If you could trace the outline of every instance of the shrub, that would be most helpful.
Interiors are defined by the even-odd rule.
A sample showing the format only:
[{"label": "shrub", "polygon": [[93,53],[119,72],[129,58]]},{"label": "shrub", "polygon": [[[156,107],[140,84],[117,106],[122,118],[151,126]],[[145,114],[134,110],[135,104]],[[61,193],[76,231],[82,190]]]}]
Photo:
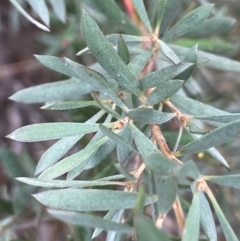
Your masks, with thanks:
[{"label": "shrub", "polygon": [[[45,152],[38,163],[36,169],[37,178],[17,177],[18,181],[31,185],[51,189],[32,195],[41,203],[47,207],[51,215],[65,222],[94,228],[93,239],[103,230],[108,230],[108,240],[122,240],[133,239],[137,234],[137,240],[162,240],[166,241],[174,239],[160,230],[170,208],[174,210],[179,234],[174,240],[195,241],[202,237],[201,227],[206,238],[211,241],[218,240],[214,215],[216,214],[227,241],[238,240],[222,211],[212,191],[209,187],[209,182],[236,188],[240,188],[240,174],[217,176],[201,174],[201,166],[194,162],[192,153],[208,153],[219,163],[229,169],[229,164],[215,147],[227,142],[240,133],[240,114],[227,112],[188,97],[186,88],[191,89],[191,85],[196,84],[193,74],[194,70],[200,66],[226,71],[239,71],[240,63],[230,59],[199,50],[196,40],[214,47],[220,42],[208,38],[214,31],[220,35],[229,31],[234,21],[227,17],[214,17],[211,13],[213,4],[203,5],[189,12],[173,25],[172,23],[183,1],[168,0],[152,1],[146,9],[142,0],[125,1],[131,20],[124,14],[113,0],[109,1],[99,0],[94,3],[114,25],[121,26],[120,33],[105,36],[92,15],[83,9],[81,24],[82,34],[88,46],[77,54],[90,54],[95,57],[96,63],[87,67],[64,57],[37,55],[36,58],[45,66],[70,77],[70,79],[42,85],[22,90],[11,96],[11,100],[29,103],[47,103],[41,108],[53,110],[66,110],[87,107],[100,109],[84,123],[59,122],[35,124],[23,127],[11,133],[8,137],[17,141],[30,142],[60,139]],[[103,161],[108,155],[118,171],[93,180],[81,180],[81,174],[86,170],[92,169]],[[73,146],[89,133],[95,133],[84,148],[72,155],[64,157]],[[175,138],[175,143],[170,147],[164,136]],[[181,38],[189,39],[184,44],[190,44],[192,48],[180,46]],[[177,122],[178,134],[170,130],[173,121]],[[188,203],[186,194],[192,192],[191,204]],[[107,211],[106,215],[102,218],[97,211]],[[220,46],[226,46],[221,41]],[[151,209],[144,209],[148,205]]]}]

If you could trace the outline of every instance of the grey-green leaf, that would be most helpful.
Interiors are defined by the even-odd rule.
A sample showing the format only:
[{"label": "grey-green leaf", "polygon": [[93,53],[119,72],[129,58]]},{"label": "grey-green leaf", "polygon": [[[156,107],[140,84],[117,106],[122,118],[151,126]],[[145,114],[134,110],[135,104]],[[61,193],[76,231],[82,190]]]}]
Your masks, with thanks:
[{"label": "grey-green leaf", "polygon": [[88,46],[94,56],[97,60],[102,66],[113,78],[117,80],[119,84],[127,90],[134,94],[138,96],[142,94],[140,87],[138,83],[135,78],[129,70],[126,65],[119,56],[105,37],[99,28],[95,21],[88,13],[84,11],[82,19],[82,29],[83,35]]},{"label": "grey-green leaf", "polygon": [[64,23],[66,22],[66,8],[65,1],[63,0],[58,0],[56,5],[56,1],[54,0],[49,0],[53,10],[56,16]]},{"label": "grey-green leaf", "polygon": [[[133,208],[136,202],[137,194],[128,192],[98,189],[62,189],[60,190],[55,190],[47,191],[39,193],[33,195],[37,200],[46,206],[57,209],[60,209],[68,211],[85,211],[83,212],[92,211],[103,211],[115,209],[116,210]],[[145,201],[145,205],[156,201],[156,196],[147,196]]]},{"label": "grey-green leaf", "polygon": [[59,110],[65,110],[81,108],[91,106],[97,106],[97,105],[96,101],[79,101],[75,100],[77,101],[64,101],[52,103],[46,105],[40,108],[42,109]]},{"label": "grey-green leaf", "polygon": [[16,101],[26,103],[36,103],[49,102],[67,100],[79,99],[81,96],[90,93],[93,89],[93,87],[91,86],[83,80],[73,78],[68,80],[63,81],[59,81],[51,83],[42,84],[37,86],[27,88],[19,91],[11,96],[10,99]]},{"label": "grey-green leaf", "polygon": [[109,138],[105,137],[98,141],[90,145],[89,145],[82,150],[70,156],[65,158],[54,165],[45,170],[39,177],[41,179],[46,180],[50,180],[54,178],[58,177],[73,169],[75,167],[79,165],[80,163],[85,166],[88,162],[90,157],[97,151],[99,147],[103,145],[108,139]]},{"label": "grey-green leaf", "polygon": [[150,22],[145,8],[143,0],[132,0],[132,2],[136,11],[142,22],[145,26],[149,33],[153,32],[152,31]]},{"label": "grey-green leaf", "polygon": [[[38,163],[36,168],[35,175],[40,173],[46,169],[47,168],[54,164],[64,156],[77,142],[81,139],[83,135],[78,135],[76,136],[72,136],[63,138],[59,140],[55,143],[43,154]],[[89,119],[85,122],[88,123],[94,123],[96,122],[104,115],[105,111],[101,110],[94,115]]]},{"label": "grey-green leaf", "polygon": [[187,216],[184,229],[182,241],[197,241],[199,240],[199,236],[200,216],[200,206],[199,193],[195,193],[193,197],[192,203]]},{"label": "grey-green leaf", "polygon": [[67,223],[83,226],[95,228],[100,228],[104,230],[113,230],[122,233],[134,233],[134,229],[131,227],[127,225],[123,224],[121,224],[107,220],[100,217],[89,214],[72,212],[68,212],[53,210],[48,210],[49,213],[56,218]]},{"label": "grey-green leaf", "polygon": [[200,204],[200,211],[201,209],[200,216],[200,222],[205,234],[209,241],[217,241],[217,238],[216,227],[212,212],[209,204],[204,194],[205,193],[199,192]]},{"label": "grey-green leaf", "polygon": [[73,187],[80,188],[97,186],[116,185],[121,185],[119,181],[106,181],[102,180],[84,181],[79,181],[55,180],[44,180],[37,178],[18,177],[18,178],[15,179],[19,181],[20,182],[25,183],[29,185],[42,187],[51,188],[68,188]]},{"label": "grey-green leaf", "polygon": [[167,113],[158,111],[153,109],[147,108],[135,108],[137,109],[130,110],[126,112],[126,115],[138,123],[145,124],[161,124],[166,122],[172,119],[175,115],[174,113]]},{"label": "grey-green leaf", "polygon": [[240,120],[240,114],[237,113],[235,114],[226,113],[225,115],[205,115],[193,116],[193,119],[206,120],[207,120],[223,123],[228,123],[233,121]]},{"label": "grey-green leaf", "polygon": [[150,169],[155,173],[159,175],[168,175],[170,171],[171,171],[178,166],[176,162],[174,162],[163,155],[158,149],[155,144],[153,144],[151,140],[149,140],[137,127],[130,125],[133,137],[137,147],[143,158],[143,160]]},{"label": "grey-green leaf", "polygon": [[179,64],[180,60],[178,56],[175,53],[166,43],[161,40],[159,40],[160,50],[164,56],[176,65]]},{"label": "grey-green leaf", "polygon": [[[124,109],[126,109],[126,107],[123,103],[116,95],[109,86],[109,84],[103,75],[95,71],[77,63],[66,58],[59,58],[51,56],[41,56],[37,55],[39,56],[35,56],[40,62],[49,68],[64,74],[67,75],[77,78],[81,80],[84,80],[83,86],[87,83],[89,83],[96,89],[109,98],[120,107]],[[117,54],[116,51],[115,54]]]},{"label": "grey-green leaf", "polygon": [[164,41],[171,41],[183,35],[192,29],[199,24],[209,16],[212,10],[214,5],[212,4],[206,4],[202,6],[201,6],[194,10],[189,13],[185,16],[175,25],[168,31],[164,37]]},{"label": "grey-green leaf", "polygon": [[135,217],[135,221],[137,232],[138,240],[141,241],[147,241],[145,240],[152,241],[170,241],[170,239],[161,231],[157,229],[152,221],[141,215],[137,215],[136,219]]},{"label": "grey-green leaf", "polygon": [[157,104],[166,99],[171,97],[173,95],[181,88],[185,81],[181,80],[173,79],[175,80],[170,80],[163,84],[156,87],[150,94],[147,99],[146,103],[152,105],[153,105]]},{"label": "grey-green leaf", "polygon": [[211,182],[216,183],[220,185],[222,185],[235,188],[240,189],[240,176],[239,174],[235,174],[233,175],[217,176],[205,176],[204,179]]},{"label": "grey-green leaf", "polygon": [[167,4],[163,15],[160,27],[159,36],[161,38],[163,37],[168,27],[172,22],[176,16],[178,11],[181,6],[183,2],[183,0],[177,0],[179,1],[173,0],[167,0]]},{"label": "grey-green leaf", "polygon": [[200,24],[195,26],[195,28],[188,32],[185,36],[192,38],[201,38],[214,35],[224,35],[228,33],[231,29],[236,21],[232,18],[223,16],[217,16],[205,20],[201,23]]},{"label": "grey-green leaf", "polygon": [[210,195],[209,197],[215,210],[215,212],[218,218],[222,229],[226,239],[226,241],[238,241],[238,239],[235,234],[229,223],[226,218],[221,209],[214,196]]},{"label": "grey-green leaf", "polygon": [[130,54],[127,46],[123,39],[123,38],[120,34],[118,41],[118,54],[126,65],[127,64],[130,62]]},{"label": "grey-green leaf", "polygon": [[19,141],[26,142],[43,141],[48,140],[59,139],[64,137],[73,136],[90,133],[95,132],[99,130],[99,128],[98,124],[88,123],[74,123],[62,122],[59,122],[55,123],[48,123],[36,124],[25,126],[16,130],[7,136],[9,138]]},{"label": "grey-green leaf", "polygon": [[149,88],[155,87],[162,84],[167,81],[174,78],[175,77],[191,67],[194,64],[190,63],[188,63],[182,62],[177,65],[172,65],[168,67],[153,72],[139,80],[139,82],[143,90],[145,90]]},{"label": "grey-green leaf", "polygon": [[222,144],[226,142],[231,138],[235,137],[236,135],[240,134],[240,120],[232,122],[231,122],[220,127],[215,129],[207,134],[205,135],[201,138],[192,142],[185,146],[180,150],[180,153],[195,153],[206,150],[206,149]]},{"label": "grey-green leaf", "polygon": [[159,184],[157,188],[159,190],[157,190],[159,198],[158,201],[158,206],[159,214],[163,215],[167,213],[172,206],[176,198],[177,188],[175,183],[172,177],[167,177],[166,179],[162,179]]},{"label": "grey-green leaf", "polygon": [[41,18],[45,25],[49,26],[49,14],[48,9],[44,0],[37,0],[39,1],[31,0],[27,0],[27,1],[38,15]]}]

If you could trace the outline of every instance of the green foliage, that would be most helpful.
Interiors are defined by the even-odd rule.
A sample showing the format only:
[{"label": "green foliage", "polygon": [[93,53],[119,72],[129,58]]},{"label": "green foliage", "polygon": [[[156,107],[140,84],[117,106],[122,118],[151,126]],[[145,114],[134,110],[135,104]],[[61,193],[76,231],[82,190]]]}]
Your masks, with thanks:
[{"label": "green foliage", "polygon": [[[194,163],[193,153],[208,152],[216,162],[229,168],[228,163],[215,147],[225,143],[240,134],[240,114],[227,112],[188,97],[185,88],[191,80],[196,84],[193,75],[201,66],[224,71],[240,71],[240,63],[231,59],[198,50],[197,41],[189,48],[180,46],[175,42],[180,36],[188,39],[207,37],[214,31],[217,36],[229,32],[235,20],[224,16],[215,17],[210,15],[214,6],[209,4],[198,7],[183,16],[171,26],[176,14],[184,1],[148,1],[158,7],[146,6],[142,0],[131,0],[135,13],[129,19],[114,0],[108,1],[89,1],[102,12],[105,19],[120,28],[120,33],[105,36],[95,19],[94,14],[88,13],[88,9],[82,11],[81,28],[87,47],[77,55],[90,54],[96,59],[96,63],[87,67],[67,58],[42,55],[36,55],[37,60],[45,66],[69,77],[69,79],[28,88],[13,95],[9,99],[26,103],[44,103],[42,109],[55,110],[65,110],[87,108],[99,111],[85,122],[79,123],[70,122],[42,123],[21,127],[6,137],[19,141],[30,142],[60,139],[43,154],[34,172],[39,177],[31,178],[19,168],[11,168],[12,162],[7,163],[5,150],[0,153],[1,158],[11,177],[29,185],[47,188],[56,188],[46,191],[40,191],[32,196],[49,209],[48,213],[54,217],[67,223],[94,228],[93,239],[103,230],[108,230],[108,240],[125,240],[130,235],[135,235],[139,241],[151,240],[176,240],[159,229],[169,210],[173,207],[179,226],[179,237],[184,241],[199,241],[201,227],[208,240],[217,241],[216,226],[209,203],[203,192],[207,194],[214,208],[227,241],[234,241],[238,240],[206,182],[207,181],[239,189],[239,175],[207,176],[203,175],[201,166]],[[49,11],[45,1],[27,1],[46,26],[35,21],[15,0],[10,0],[21,12],[40,28],[46,30],[49,25]],[[82,174],[102,163],[111,169],[111,173],[103,174],[103,179],[87,177]],[[53,11],[62,22],[66,20],[66,7],[64,1],[57,3],[50,1]],[[179,131],[172,149],[165,140],[164,133],[176,137],[170,132],[170,122],[176,120]],[[192,201],[187,211],[185,220],[180,199],[185,193],[187,189],[192,191]],[[142,213],[145,205],[151,205],[152,219],[156,225]],[[72,147],[78,143],[83,138],[81,150],[65,156]],[[103,218],[95,211],[109,211]],[[145,169],[149,173],[150,179],[145,178]],[[205,122],[211,125],[211,130],[204,125]],[[117,185],[124,188],[115,191]],[[116,170],[112,168],[114,159]]]}]

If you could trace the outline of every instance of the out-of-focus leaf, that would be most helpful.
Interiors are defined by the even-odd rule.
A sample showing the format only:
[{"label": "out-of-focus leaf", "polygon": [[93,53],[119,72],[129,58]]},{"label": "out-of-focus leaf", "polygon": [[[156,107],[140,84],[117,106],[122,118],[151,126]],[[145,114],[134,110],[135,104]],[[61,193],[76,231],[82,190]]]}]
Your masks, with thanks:
[{"label": "out-of-focus leaf", "polygon": [[198,45],[195,45],[194,47],[190,49],[184,57],[183,62],[189,62],[194,64],[189,68],[174,78],[179,79],[186,81],[188,80],[193,73],[195,69],[197,62],[198,56],[197,58]]},{"label": "out-of-focus leaf", "polygon": [[[38,163],[36,168],[35,175],[36,175],[47,169],[49,167],[54,164],[64,156],[77,142],[81,139],[83,135],[79,135],[77,136],[72,136],[63,138],[59,140],[53,145],[43,154]],[[85,122],[90,123],[94,123],[96,122],[104,115],[105,111],[101,110]],[[111,120],[109,117],[109,121]]]},{"label": "out-of-focus leaf", "polygon": [[160,50],[167,59],[168,59],[176,65],[179,64],[180,60],[178,56],[175,53],[166,43],[161,40],[159,40]]},{"label": "out-of-focus leaf", "polygon": [[136,11],[142,22],[145,26],[149,33],[153,32],[152,31],[150,22],[145,8],[143,0],[132,0],[132,2]]},{"label": "out-of-focus leaf", "polygon": [[[120,108],[126,109],[126,107],[123,103],[116,95],[109,86],[109,84],[105,78],[104,76],[97,72],[77,63],[66,58],[59,58],[51,56],[43,56],[37,55],[39,56],[35,56],[40,62],[49,68],[69,76],[77,78],[81,80],[84,80],[84,86],[86,82],[91,84],[96,89],[116,103]],[[115,54],[117,54],[116,51]]]},{"label": "out-of-focus leaf", "polygon": [[173,79],[175,80],[170,80],[163,84],[156,87],[150,94],[147,99],[146,103],[153,105],[157,104],[173,95],[181,88],[185,81],[181,80]]},{"label": "out-of-focus leaf", "polygon": [[135,108],[137,109],[130,110],[126,112],[126,115],[130,118],[139,123],[144,124],[161,124],[166,122],[172,119],[175,115],[175,113],[168,113],[162,112],[149,108]]},{"label": "out-of-focus leaf", "polygon": [[21,11],[21,15],[22,13],[25,17],[39,28],[45,31],[49,31],[47,32],[51,31],[44,25],[32,18],[21,6],[16,0],[9,0],[20,13]]},{"label": "out-of-focus leaf", "polygon": [[81,108],[91,106],[97,106],[97,105],[96,101],[79,101],[75,100],[77,101],[67,101],[57,102],[45,105],[46,106],[41,107],[41,109],[59,110],[65,110]]},{"label": "out-of-focus leaf", "polygon": [[205,196],[202,192],[199,192],[200,204],[200,222],[205,234],[209,241],[217,241],[217,236],[215,224],[212,212],[209,204]]},{"label": "out-of-focus leaf", "polygon": [[159,190],[157,190],[159,198],[158,201],[158,206],[159,214],[163,214],[162,215],[166,214],[171,207],[174,202],[176,198],[177,188],[175,183],[171,176],[166,178],[167,179],[161,180],[161,181],[157,188]]},{"label": "out-of-focus leaf", "polygon": [[164,41],[170,41],[175,39],[183,35],[192,29],[199,24],[209,16],[212,10],[214,5],[212,4],[206,4],[202,6],[201,6],[194,10],[189,13],[185,16],[165,34],[164,39]]},{"label": "out-of-focus leaf", "polygon": [[[198,58],[199,62],[204,62],[204,67],[207,67],[219,70],[225,71],[229,71],[240,72],[240,65],[239,61],[233,60],[229,58],[224,57],[206,52],[202,51],[198,51]],[[189,49],[187,48],[175,45],[170,45],[170,46],[177,54],[181,55],[185,55],[186,53]]]},{"label": "out-of-focus leaf", "polygon": [[209,36],[214,35],[224,35],[228,33],[233,26],[236,21],[232,18],[223,16],[215,16],[217,17],[212,17],[203,21],[203,22],[195,26],[194,29],[190,30],[185,36],[192,38],[200,38]]},{"label": "out-of-focus leaf", "polygon": [[142,51],[142,53],[137,55],[128,65],[128,67],[132,74],[137,77],[141,72],[144,68],[150,58],[152,54],[150,51]]},{"label": "out-of-focus leaf", "polygon": [[143,157],[143,160],[150,169],[155,173],[161,175],[168,175],[170,171],[171,171],[178,166],[176,162],[174,162],[163,155],[156,146],[152,142],[152,141],[147,138],[138,128],[132,125],[131,124],[131,129],[134,140],[139,151]]},{"label": "out-of-focus leaf", "polygon": [[190,63],[187,63],[183,62],[176,65],[172,65],[168,67],[158,70],[147,75],[141,79],[140,78],[139,82],[143,90],[145,90],[149,88],[155,87],[162,84],[167,81],[174,78],[175,77],[189,68],[194,64]]},{"label": "out-of-focus leaf", "polygon": [[183,0],[177,0],[179,1],[172,0],[168,0],[167,3],[162,19],[160,27],[159,36],[161,38],[163,37],[168,27],[172,22],[176,16],[178,10],[181,6],[183,2]]},{"label": "out-of-focus leaf", "polygon": [[38,15],[41,18],[45,25],[49,26],[49,14],[48,9],[44,0],[37,0],[39,1],[31,0],[27,0],[27,1],[33,9]]},{"label": "out-of-focus leaf", "polygon": [[19,181],[20,182],[25,183],[29,185],[42,187],[53,188],[65,188],[76,187],[80,188],[97,186],[116,185],[120,185],[120,182],[118,181],[106,181],[102,180],[84,181],[77,181],[57,180],[44,180],[37,178],[33,178],[19,177],[15,179]]},{"label": "out-of-focus leaf", "polygon": [[217,216],[219,221],[224,234],[226,239],[226,241],[238,241],[238,239],[235,234],[226,218],[223,213],[217,201],[213,195],[209,195],[209,197],[215,210],[215,212]]},{"label": "out-of-focus leaf", "polygon": [[50,180],[57,177],[62,175],[67,172],[71,170],[75,167],[81,164],[85,166],[89,160],[88,158],[94,154],[98,149],[101,146],[106,142],[108,138],[106,137],[93,144],[89,145],[79,152],[76,153],[70,156],[65,158],[54,165],[45,170],[39,177],[41,179],[46,180]]},{"label": "out-of-focus leaf", "polygon": [[37,103],[57,101],[78,99],[83,95],[90,93],[93,89],[93,87],[91,86],[83,80],[73,78],[68,80],[62,81],[58,81],[53,83],[49,83],[43,84],[36,86],[27,88],[19,91],[11,96],[10,99],[16,101],[26,103]]},{"label": "out-of-focus leaf", "polygon": [[123,224],[119,224],[115,222],[110,221],[97,216],[92,215],[83,213],[69,212],[60,211],[54,210],[48,210],[49,213],[54,217],[61,220],[62,221],[76,225],[85,226],[95,228],[100,228],[104,230],[114,230],[118,232],[129,233],[134,233],[134,229],[131,227],[127,225]]},{"label": "out-of-focus leaf", "polygon": [[56,5],[56,1],[54,0],[49,0],[53,10],[57,17],[64,23],[66,22],[66,8],[65,1],[63,0],[58,0]]},{"label": "out-of-focus leaf", "polygon": [[99,126],[98,124],[88,123],[73,123],[63,122],[60,122],[56,123],[48,123],[36,124],[25,126],[16,130],[7,136],[7,137],[18,141],[27,142],[43,141],[48,140],[58,139],[69,136],[73,136],[90,133],[95,132],[99,130]]},{"label": "out-of-focus leaf", "polygon": [[235,174],[233,175],[217,176],[205,176],[204,179],[211,182],[226,186],[240,189],[240,176],[239,174]]},{"label": "out-of-focus leaf", "polygon": [[186,219],[184,230],[183,234],[182,241],[197,241],[199,240],[199,236],[200,218],[200,202],[199,193],[195,193]]},{"label": "out-of-focus leaf", "polygon": [[196,116],[201,115],[212,116],[219,115],[219,116],[228,114],[228,112],[226,112],[211,106],[185,96],[177,95],[175,95],[170,98],[170,99],[179,109],[189,114],[196,115]]},{"label": "out-of-focus leaf", "polygon": [[125,176],[126,179],[131,181],[135,181],[137,179],[133,176],[135,175],[130,174],[122,164],[122,163],[117,162],[117,163],[114,164],[115,168],[119,171],[118,172]]},{"label": "out-of-focus leaf", "polygon": [[237,114],[232,114],[228,113],[224,115],[212,115],[194,116],[193,119],[206,120],[214,121],[222,123],[227,123],[238,120],[240,119],[240,114],[236,113]]},{"label": "out-of-focus leaf", "polygon": [[200,176],[200,174],[194,162],[193,161],[189,161],[185,163],[183,163],[185,164],[179,167],[174,171],[174,175],[176,178],[179,184],[185,185],[189,185],[190,184],[194,181],[198,179]]},{"label": "out-of-focus leaf", "polygon": [[107,40],[99,28],[95,21],[88,13],[84,11],[82,19],[82,29],[83,35],[88,46],[94,56],[97,60],[102,66],[113,78],[117,80],[119,84],[132,93],[138,96],[142,95],[139,85],[135,78],[121,59],[111,45]]},{"label": "out-of-focus leaf", "polygon": [[139,34],[139,30],[138,29],[130,20],[120,8],[116,2],[117,1],[111,0],[107,0],[109,1],[103,0],[97,0],[99,1],[94,1],[94,3],[104,14],[114,26],[115,28],[118,24],[119,26],[119,27],[123,29],[125,33],[134,34]]},{"label": "out-of-focus leaf", "polygon": [[10,178],[13,179],[19,176],[27,176],[27,174],[22,165],[18,157],[15,153],[4,147],[1,147],[0,150],[0,161],[3,165],[5,171]]},{"label": "out-of-focus leaf", "polygon": [[141,241],[147,241],[145,240],[152,241],[170,241],[170,239],[162,232],[156,228],[152,221],[141,215],[137,215],[135,219],[135,221],[137,232],[138,240]]},{"label": "out-of-focus leaf", "polygon": [[205,135],[201,138],[192,142],[185,146],[180,150],[180,153],[195,153],[206,150],[206,149],[222,144],[226,142],[231,138],[232,138],[237,135],[240,134],[240,120],[232,122],[231,122],[221,127],[217,128]]},{"label": "out-of-focus leaf", "polygon": [[121,35],[119,36],[118,45],[118,53],[121,58],[125,64],[128,64],[130,61],[130,56],[128,48]]},{"label": "out-of-focus leaf", "polygon": [[[39,193],[33,195],[37,200],[46,206],[56,209],[62,209],[68,211],[85,211],[83,212],[92,211],[97,211],[126,209],[133,208],[136,202],[137,194],[128,192],[120,191],[92,189],[62,189],[60,190],[55,190],[47,191]],[[145,201],[145,205],[154,202],[157,200],[156,196],[147,196]]]},{"label": "out-of-focus leaf", "polygon": [[159,30],[162,21],[165,10],[168,3],[168,0],[160,0],[158,1],[157,2],[157,7],[156,5],[157,10],[156,19],[157,17],[156,22],[156,28],[159,34],[159,32],[160,28]]}]

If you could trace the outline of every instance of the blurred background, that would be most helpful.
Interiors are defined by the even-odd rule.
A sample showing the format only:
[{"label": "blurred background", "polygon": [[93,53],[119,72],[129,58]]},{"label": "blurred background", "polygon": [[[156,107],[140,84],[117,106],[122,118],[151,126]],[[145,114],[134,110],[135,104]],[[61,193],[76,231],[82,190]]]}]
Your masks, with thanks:
[{"label": "blurred background", "polygon": [[[66,1],[66,16],[59,17],[52,8],[49,0],[50,18],[50,34],[39,29],[19,13],[17,9],[8,0],[0,0],[0,240],[53,241],[71,240],[78,241],[91,239],[91,229],[70,226],[54,219],[47,215],[43,207],[30,196],[38,189],[17,182],[14,177],[25,176],[33,177],[36,164],[41,156],[54,142],[22,143],[8,139],[4,137],[18,128],[29,124],[59,121],[71,121],[82,122],[88,119],[97,110],[87,108],[71,111],[57,111],[39,110],[40,105],[31,105],[13,102],[8,98],[19,90],[45,83],[66,79],[67,77],[46,68],[36,61],[33,54],[44,54],[58,56],[65,56],[75,61],[88,66],[94,61],[90,56],[78,57],[74,55],[85,46],[80,29],[81,10],[82,6],[93,15],[100,25],[105,34],[118,32],[125,33],[124,29],[109,18],[103,15],[101,7],[89,0],[77,1],[79,0]],[[240,112],[240,82],[238,73],[230,72],[224,72],[200,67],[194,74],[194,81],[191,81],[186,90],[191,97],[219,108],[233,113]],[[198,41],[199,49],[208,51],[240,61],[240,0],[226,0],[210,1],[202,0],[196,1],[185,0],[173,23],[182,16],[199,5],[211,2],[217,4],[212,14],[216,16],[229,16],[236,20],[232,30],[220,36],[210,35],[208,39],[202,38],[195,39],[190,37],[182,38],[176,41],[180,45],[192,47]],[[240,222],[240,192],[234,189],[212,186],[215,194],[228,219],[240,238],[239,226]],[[218,148],[229,163],[233,173],[239,173],[240,140],[238,138],[230,144]],[[211,157],[203,153],[194,156],[194,160],[205,168],[206,174],[223,174],[229,172],[222,167],[215,164]],[[98,176],[100,172],[112,172],[113,164],[104,169],[104,162],[86,175],[86,179]],[[25,0],[19,0],[25,10],[40,22],[41,20]],[[171,220],[166,220],[167,224],[172,233],[177,233]],[[124,1],[117,1],[122,10],[127,13]],[[219,241],[225,241],[220,231]],[[171,146],[172,140],[166,135],[167,140]],[[105,240],[103,235],[94,240]],[[151,1],[145,1],[148,8]],[[170,128],[174,129],[174,122]],[[210,163],[210,167],[206,163]]]}]

